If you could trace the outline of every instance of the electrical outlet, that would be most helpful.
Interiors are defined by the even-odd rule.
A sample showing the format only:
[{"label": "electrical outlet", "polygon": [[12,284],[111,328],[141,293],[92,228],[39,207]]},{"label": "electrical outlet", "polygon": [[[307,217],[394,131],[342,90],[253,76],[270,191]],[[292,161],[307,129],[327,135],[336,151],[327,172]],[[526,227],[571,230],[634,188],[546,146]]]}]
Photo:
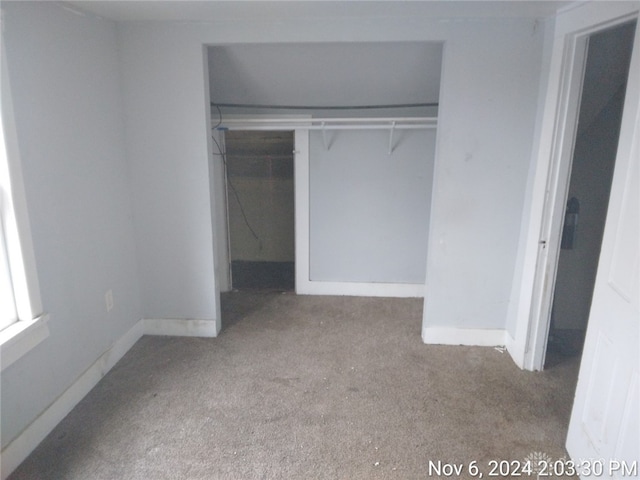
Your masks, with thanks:
[{"label": "electrical outlet", "polygon": [[105,293],[105,297],[106,311],[109,312],[113,309],[114,305],[113,293],[111,289],[110,289]]}]

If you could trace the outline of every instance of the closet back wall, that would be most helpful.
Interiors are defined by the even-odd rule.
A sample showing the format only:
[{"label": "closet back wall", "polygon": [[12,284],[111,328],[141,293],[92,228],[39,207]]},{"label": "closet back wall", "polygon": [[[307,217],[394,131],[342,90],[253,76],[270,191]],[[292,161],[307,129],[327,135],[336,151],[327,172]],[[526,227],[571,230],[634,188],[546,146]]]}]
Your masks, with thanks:
[{"label": "closet back wall", "polygon": [[332,131],[330,149],[325,148],[321,131],[312,131],[310,138],[310,277],[314,281],[423,284],[425,280],[427,241],[436,134],[436,130],[407,130],[395,132],[394,138],[395,148],[390,156],[388,152],[389,134],[386,130],[364,131]]}]

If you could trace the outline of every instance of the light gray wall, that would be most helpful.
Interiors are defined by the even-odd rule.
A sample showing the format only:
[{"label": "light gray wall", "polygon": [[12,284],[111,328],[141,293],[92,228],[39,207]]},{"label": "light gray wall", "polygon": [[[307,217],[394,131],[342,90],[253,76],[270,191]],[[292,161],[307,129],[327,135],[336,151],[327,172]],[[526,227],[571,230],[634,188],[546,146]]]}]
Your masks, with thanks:
[{"label": "light gray wall", "polygon": [[[531,221],[533,192],[539,145],[534,141],[531,151],[531,158],[527,175],[527,179],[524,189],[524,200],[522,208],[520,226],[520,234],[517,248],[515,266],[512,279],[512,284],[507,313],[507,331],[511,338],[515,339],[517,331],[518,318],[529,315],[529,312],[520,311],[527,302],[523,302],[523,297],[527,295],[531,296],[531,288],[523,288],[524,274],[527,268],[533,268],[527,264],[528,259],[526,255],[529,225]],[[547,94],[553,44],[555,27],[555,18],[549,18],[539,24],[539,28],[543,30],[543,37],[542,57],[539,76],[541,80],[539,85],[537,111],[533,139],[540,139],[540,134],[543,123],[545,102]]]},{"label": "light gray wall", "polygon": [[435,145],[435,131],[398,130],[394,135],[395,150],[388,155],[389,135],[387,130],[367,131],[327,131],[330,147],[326,150],[320,130],[311,132],[310,141],[310,276],[312,281],[407,283],[424,283],[426,262],[427,236]]},{"label": "light gray wall", "polygon": [[[438,102],[443,46],[439,43],[411,42],[363,43],[345,42],[305,43],[294,43],[226,45],[209,48],[209,71],[211,98],[215,102],[269,105],[365,105],[427,103]],[[350,111],[321,111],[318,116],[338,116],[371,115],[371,111]],[[434,115],[438,110],[430,108],[411,109],[411,115]],[[396,111],[375,111],[374,115],[385,116],[403,114]]]},{"label": "light gray wall", "polygon": [[277,23],[255,20],[201,24],[174,24],[130,23],[120,25],[128,135],[128,153],[132,166],[133,196],[145,314],[214,315],[211,221],[207,166],[206,90],[203,45],[315,42],[444,42],[444,54],[437,149],[429,233],[424,324],[476,328],[505,328],[527,173],[530,164],[540,79],[543,38],[541,24],[531,19],[504,18],[446,21],[421,17],[345,18],[326,17],[320,18],[282,19]]},{"label": "light gray wall", "polygon": [[256,177],[235,176],[231,181],[239,197],[251,228],[258,238],[256,239],[244,220],[236,197],[230,189],[228,197],[229,209],[229,224],[231,244],[231,260],[274,262],[295,262],[294,197],[294,183],[292,178]]},{"label": "light gray wall", "polygon": [[[113,23],[71,13],[55,3],[2,2],[4,34],[9,75],[37,268],[44,310],[50,313],[50,336],[33,350],[3,371],[1,378],[1,430],[3,448],[13,439],[83,373],[94,361],[139,320],[140,313],[128,167],[125,160],[123,114],[115,27]],[[112,288],[115,307],[106,314],[104,293]]]},{"label": "light gray wall", "polygon": [[205,91],[204,46],[185,33],[183,28],[164,25],[132,25],[120,25],[120,47],[127,135],[126,150],[130,165],[140,281],[142,313],[144,318],[216,319],[217,315],[210,177],[210,159],[208,154],[209,112]]},{"label": "light gray wall", "polygon": [[445,45],[438,136],[428,251],[424,325],[482,329],[505,328],[527,176],[533,143],[534,125],[537,110],[544,28],[537,22],[504,20],[460,26]]},{"label": "light gray wall", "polygon": [[[3,2],[7,56],[14,92],[14,102],[34,244],[44,306],[51,314],[49,339],[2,373],[2,441],[4,446],[65,390],[91,363],[142,316],[168,318],[217,318],[210,180],[209,115],[204,48],[206,44],[297,42],[445,42],[443,82],[429,235],[425,324],[483,328],[503,327],[513,271],[522,200],[530,154],[540,71],[541,35],[536,22],[524,19],[433,19],[411,16],[282,19],[278,22],[259,21],[164,24],[132,23],[118,25],[65,11],[59,4]],[[110,288],[114,291],[115,308],[108,316],[104,310],[104,292]]]},{"label": "light gray wall", "polygon": [[228,213],[231,260],[279,262],[295,262],[295,257],[294,160],[294,131],[227,131],[224,140],[225,162],[227,167]]}]

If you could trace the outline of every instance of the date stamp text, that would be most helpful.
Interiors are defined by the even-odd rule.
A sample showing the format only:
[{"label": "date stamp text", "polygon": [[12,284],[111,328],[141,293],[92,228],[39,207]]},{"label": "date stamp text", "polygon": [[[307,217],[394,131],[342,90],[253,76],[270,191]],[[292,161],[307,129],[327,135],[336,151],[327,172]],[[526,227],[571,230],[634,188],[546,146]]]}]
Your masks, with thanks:
[{"label": "date stamp text", "polygon": [[545,454],[536,452],[521,460],[499,460],[459,462],[448,462],[429,460],[427,467],[428,477],[437,478],[458,478],[462,477],[481,478],[550,478],[580,476],[587,476],[609,478],[613,477],[620,478],[637,478],[640,471],[638,461],[609,460],[601,459],[573,460],[565,458],[554,460]]}]

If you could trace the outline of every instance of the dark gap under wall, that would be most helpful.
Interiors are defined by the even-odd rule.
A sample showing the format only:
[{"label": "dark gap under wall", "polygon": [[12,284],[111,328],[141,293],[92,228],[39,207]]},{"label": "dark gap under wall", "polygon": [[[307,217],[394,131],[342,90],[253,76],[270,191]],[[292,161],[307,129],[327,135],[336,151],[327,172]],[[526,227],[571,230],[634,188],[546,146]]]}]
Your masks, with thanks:
[{"label": "dark gap under wall", "polygon": [[244,261],[232,261],[232,268],[233,288],[239,290],[270,290],[293,291],[295,288],[295,262],[266,262]]}]

